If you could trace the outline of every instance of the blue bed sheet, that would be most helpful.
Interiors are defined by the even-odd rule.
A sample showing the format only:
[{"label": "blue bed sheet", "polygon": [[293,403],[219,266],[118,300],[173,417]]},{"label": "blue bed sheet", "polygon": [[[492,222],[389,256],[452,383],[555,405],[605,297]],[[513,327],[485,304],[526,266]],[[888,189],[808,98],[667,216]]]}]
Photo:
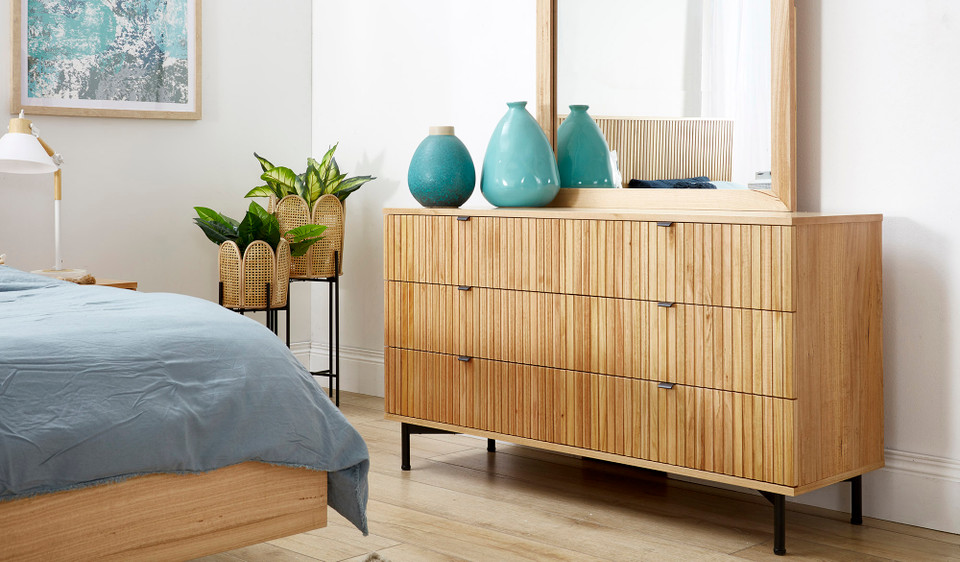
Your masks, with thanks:
[{"label": "blue bed sheet", "polygon": [[117,480],[140,474],[203,472],[251,460],[328,471],[328,503],[366,534],[368,453],[364,441],[280,340],[260,324],[205,300],[174,294],[149,294],[105,287],[83,287],[0,266],[0,501]]}]

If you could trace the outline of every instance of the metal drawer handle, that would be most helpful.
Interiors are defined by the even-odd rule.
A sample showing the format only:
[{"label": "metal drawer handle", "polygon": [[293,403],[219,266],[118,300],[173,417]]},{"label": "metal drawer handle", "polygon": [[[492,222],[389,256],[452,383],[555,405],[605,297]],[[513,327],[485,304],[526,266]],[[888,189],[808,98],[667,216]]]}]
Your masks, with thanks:
[{"label": "metal drawer handle", "polygon": [[671,221],[658,221],[657,224],[658,227],[669,227],[675,224]]},{"label": "metal drawer handle", "polygon": [[472,218],[469,216],[457,216],[457,221],[468,221]]},{"label": "metal drawer handle", "polygon": [[663,389],[673,389],[675,385],[675,383],[664,382],[660,382],[659,384],[658,382],[658,388]]},{"label": "metal drawer handle", "polygon": [[672,302],[658,302],[658,307],[665,308],[669,308],[673,307],[676,303]]},{"label": "metal drawer handle", "polygon": [[458,361],[465,362],[470,362],[472,358],[469,356],[459,356],[458,359]]},{"label": "metal drawer handle", "polygon": [[469,291],[473,288],[470,286],[458,286],[458,290],[461,291]]}]

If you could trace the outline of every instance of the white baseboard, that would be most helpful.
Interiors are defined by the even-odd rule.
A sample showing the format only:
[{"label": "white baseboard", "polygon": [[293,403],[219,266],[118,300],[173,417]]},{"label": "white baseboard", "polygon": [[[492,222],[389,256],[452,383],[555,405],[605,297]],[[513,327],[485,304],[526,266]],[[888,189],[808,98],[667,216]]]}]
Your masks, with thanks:
[{"label": "white baseboard", "polygon": [[[954,533],[960,533],[960,484],[960,460],[887,449],[885,453],[886,467],[865,475],[863,483],[863,512],[865,516]],[[341,389],[376,396],[383,396],[384,368],[383,351],[345,346],[340,346]],[[844,484],[838,484],[788,500],[840,511],[850,511],[850,488]],[[292,345],[295,355],[305,364],[311,364],[315,370],[325,368],[327,361],[327,346],[303,342]],[[738,491],[743,488],[729,487]]]},{"label": "white baseboard", "polygon": [[[863,516],[871,517],[953,533],[960,533],[960,469],[960,460],[951,459],[887,449],[885,453],[886,467],[863,476]],[[793,500],[802,503],[842,511],[850,511],[850,491],[847,485],[839,484],[808,493]]]},{"label": "white baseboard", "polygon": [[[382,397],[384,393],[384,360],[383,351],[347,346],[340,346],[340,386],[341,390]],[[309,344],[305,342],[292,345],[291,348],[298,359],[312,371],[326,369],[328,364],[328,346],[324,344]],[[321,378],[322,383],[326,384],[327,378]]]}]

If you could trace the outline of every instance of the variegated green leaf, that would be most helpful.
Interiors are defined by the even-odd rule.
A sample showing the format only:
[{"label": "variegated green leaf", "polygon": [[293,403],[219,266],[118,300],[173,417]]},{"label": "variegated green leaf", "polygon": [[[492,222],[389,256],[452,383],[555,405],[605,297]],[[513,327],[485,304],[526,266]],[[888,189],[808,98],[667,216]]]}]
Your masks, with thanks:
[{"label": "variegated green leaf", "polygon": [[335,152],[338,146],[338,143],[333,146],[326,152],[318,166],[318,171],[319,169],[321,179],[327,178],[328,173],[328,168],[329,168]]},{"label": "variegated green leaf", "polygon": [[274,168],[275,166],[267,160],[260,156],[254,151],[254,155],[260,164],[263,172],[269,171],[269,170]]},{"label": "variegated green leaf", "polygon": [[320,180],[319,172],[317,168],[313,166],[309,166],[306,172],[306,186],[310,196],[307,200],[308,203],[311,208],[318,198],[323,194],[322,192],[323,186]]},{"label": "variegated green leaf", "polygon": [[361,185],[357,185],[346,189],[342,189],[335,193],[335,194],[342,203],[348,195],[361,187]]},{"label": "variegated green leaf", "polygon": [[260,177],[269,184],[273,181],[276,185],[276,194],[278,199],[291,194],[302,194],[303,190],[303,183],[291,169],[286,167],[276,167],[263,173]]},{"label": "variegated green leaf", "polygon": [[331,158],[330,162],[322,179],[326,185],[327,193],[331,189],[331,185],[335,185],[341,175],[338,164],[335,158]]},{"label": "variegated green leaf", "polygon": [[268,197],[272,195],[276,195],[273,189],[267,185],[264,185],[253,188],[243,197],[249,198],[256,197]]},{"label": "variegated green leaf", "polygon": [[355,177],[343,180],[334,188],[333,193],[340,193],[346,190],[350,192],[354,191],[366,183],[377,178],[369,176],[355,176]]}]

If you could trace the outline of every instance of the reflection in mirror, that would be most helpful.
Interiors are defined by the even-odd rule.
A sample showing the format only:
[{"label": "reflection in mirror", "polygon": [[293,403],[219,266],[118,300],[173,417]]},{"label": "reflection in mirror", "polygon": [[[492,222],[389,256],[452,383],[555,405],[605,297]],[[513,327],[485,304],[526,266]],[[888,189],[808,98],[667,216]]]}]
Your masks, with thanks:
[{"label": "reflection in mirror", "polygon": [[[724,119],[733,122],[732,175],[722,180],[732,180],[732,184],[721,183],[720,188],[770,188],[771,150],[771,0],[557,0],[557,67],[558,111],[565,115],[570,104],[589,104],[591,115],[598,119],[609,116],[626,117]],[[670,179],[653,177],[639,179]]]}]

